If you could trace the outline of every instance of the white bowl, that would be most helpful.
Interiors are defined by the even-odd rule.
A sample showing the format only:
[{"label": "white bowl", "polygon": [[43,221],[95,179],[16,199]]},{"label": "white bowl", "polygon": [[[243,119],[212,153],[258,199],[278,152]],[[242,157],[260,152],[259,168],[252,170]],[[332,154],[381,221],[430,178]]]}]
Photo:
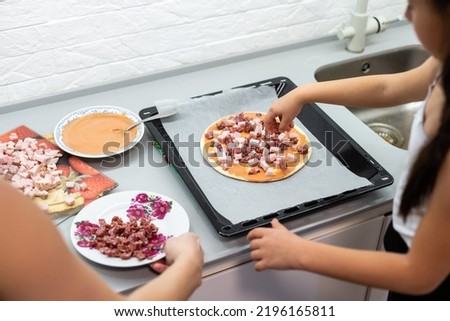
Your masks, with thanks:
[{"label": "white bowl", "polygon": [[144,132],[144,124],[140,124],[137,128],[137,132],[136,135],[132,141],[122,149],[106,154],[103,153],[99,154],[90,154],[78,151],[71,148],[65,144],[62,137],[62,133],[66,125],[78,118],[91,114],[105,113],[106,114],[121,114],[129,118],[134,122],[137,122],[141,120],[137,114],[127,109],[121,107],[105,105],[97,106],[86,107],[75,111],[67,115],[60,120],[55,127],[54,132],[54,138],[56,143],[61,149],[70,154],[87,158],[101,158],[122,153],[132,148],[142,139]]}]

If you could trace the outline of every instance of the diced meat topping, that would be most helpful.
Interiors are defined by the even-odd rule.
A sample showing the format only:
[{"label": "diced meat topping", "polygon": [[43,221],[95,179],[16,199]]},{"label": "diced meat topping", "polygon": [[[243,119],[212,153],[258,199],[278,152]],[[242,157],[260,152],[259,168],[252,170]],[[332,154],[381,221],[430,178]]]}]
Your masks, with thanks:
[{"label": "diced meat topping", "polygon": [[298,146],[297,150],[299,153],[304,155],[308,153],[309,147],[306,143],[305,145],[299,146]]},{"label": "diced meat topping", "polygon": [[158,232],[158,228],[151,222],[151,218],[148,219],[144,218],[136,219],[131,217],[129,222],[124,222],[119,216],[113,216],[111,223],[107,223],[104,219],[99,219],[98,224],[91,223],[87,221],[78,222],[76,236],[79,236],[80,240],[77,244],[82,247],[93,248],[110,257],[116,257],[126,260],[134,257],[140,260],[149,258],[160,252],[166,241],[166,237]]},{"label": "diced meat topping", "polygon": [[231,164],[240,164],[247,165],[253,168],[248,171],[248,175],[254,175],[258,173],[257,165],[266,172],[268,176],[274,175],[274,168],[284,170],[288,167],[288,163],[292,163],[298,160],[295,155],[299,153],[303,155],[308,153],[308,144],[300,146],[298,134],[287,131],[283,133],[269,133],[265,130],[261,113],[253,117],[249,117],[242,113],[231,115],[231,116],[216,123],[216,129],[205,133],[205,138],[211,140],[208,152],[208,157],[217,157],[217,162],[225,171],[229,168]]},{"label": "diced meat topping", "polygon": [[261,171],[257,168],[251,168],[248,172],[249,175],[255,175],[259,173]]},{"label": "diced meat topping", "polygon": [[45,144],[39,144],[38,140],[32,138],[18,139],[17,135],[13,133],[9,136],[10,141],[4,142],[0,142],[0,178],[11,181],[13,186],[19,189],[26,195],[32,197],[39,197],[46,198],[49,190],[61,183],[60,173],[55,166],[61,156],[60,150],[49,149]]}]

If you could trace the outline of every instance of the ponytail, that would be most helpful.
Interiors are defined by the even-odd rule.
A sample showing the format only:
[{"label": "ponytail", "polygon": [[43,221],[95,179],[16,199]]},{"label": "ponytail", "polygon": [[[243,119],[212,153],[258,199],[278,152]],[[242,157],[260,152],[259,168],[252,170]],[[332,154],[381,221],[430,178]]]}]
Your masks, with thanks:
[{"label": "ponytail", "polygon": [[449,150],[450,142],[450,57],[448,57],[444,63],[442,73],[442,85],[445,97],[444,107],[443,107],[440,125],[436,134],[419,154],[413,166],[404,191],[400,205],[400,213],[405,219],[412,208],[422,205],[432,192],[434,187],[440,170]]}]

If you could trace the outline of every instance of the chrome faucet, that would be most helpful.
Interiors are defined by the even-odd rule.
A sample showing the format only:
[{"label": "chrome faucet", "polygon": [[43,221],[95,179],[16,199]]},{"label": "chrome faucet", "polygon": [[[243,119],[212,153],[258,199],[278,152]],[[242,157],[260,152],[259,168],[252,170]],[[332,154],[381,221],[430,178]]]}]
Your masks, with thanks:
[{"label": "chrome faucet", "polygon": [[367,12],[368,0],[357,0],[354,10],[352,11],[350,20],[343,24],[337,31],[337,35],[340,40],[348,39],[346,49],[351,52],[360,53],[364,51],[366,36],[384,31],[387,27],[388,21],[384,16],[370,17]]}]

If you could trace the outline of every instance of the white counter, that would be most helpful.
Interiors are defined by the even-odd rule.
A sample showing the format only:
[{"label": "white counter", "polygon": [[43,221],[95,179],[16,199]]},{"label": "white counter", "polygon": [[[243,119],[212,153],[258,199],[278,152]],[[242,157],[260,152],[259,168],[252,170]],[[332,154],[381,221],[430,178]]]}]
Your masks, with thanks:
[{"label": "white counter", "polygon": [[[344,43],[331,37],[320,41],[310,42],[248,55],[167,72],[156,75],[149,75],[103,86],[0,107],[0,132],[5,132],[21,124],[27,125],[39,133],[51,133],[58,120],[71,111],[87,106],[108,104],[125,107],[137,113],[145,107],[153,106],[153,102],[162,99],[181,99],[281,76],[287,77],[297,84],[315,81],[314,72],[319,67],[330,63],[358,57],[344,50]],[[167,195],[178,201],[189,214],[192,231],[199,234],[205,253],[205,276],[221,271],[249,260],[249,250],[245,236],[234,238],[223,238],[218,235],[187,188],[172,168],[168,166],[150,166],[146,156],[131,152],[127,154],[130,163],[114,169],[101,169],[99,160],[86,160],[90,164],[119,182],[119,187],[112,192],[131,190],[149,190]],[[288,221],[287,227],[305,237],[314,238],[327,233],[338,226],[362,222],[390,211],[395,183],[394,185],[363,195],[312,215]],[[319,105],[323,110],[387,170],[397,179],[406,152],[387,144],[344,107]],[[146,267],[131,269],[113,269],[88,262],[116,291],[126,291],[147,281],[155,275]],[[410,25],[398,24],[381,34],[369,37],[364,55],[389,49],[418,43]],[[57,225],[69,245],[69,230],[73,217]],[[148,151],[155,162],[162,164],[161,155],[150,146]],[[151,140],[150,135],[146,133],[143,140]]]}]

